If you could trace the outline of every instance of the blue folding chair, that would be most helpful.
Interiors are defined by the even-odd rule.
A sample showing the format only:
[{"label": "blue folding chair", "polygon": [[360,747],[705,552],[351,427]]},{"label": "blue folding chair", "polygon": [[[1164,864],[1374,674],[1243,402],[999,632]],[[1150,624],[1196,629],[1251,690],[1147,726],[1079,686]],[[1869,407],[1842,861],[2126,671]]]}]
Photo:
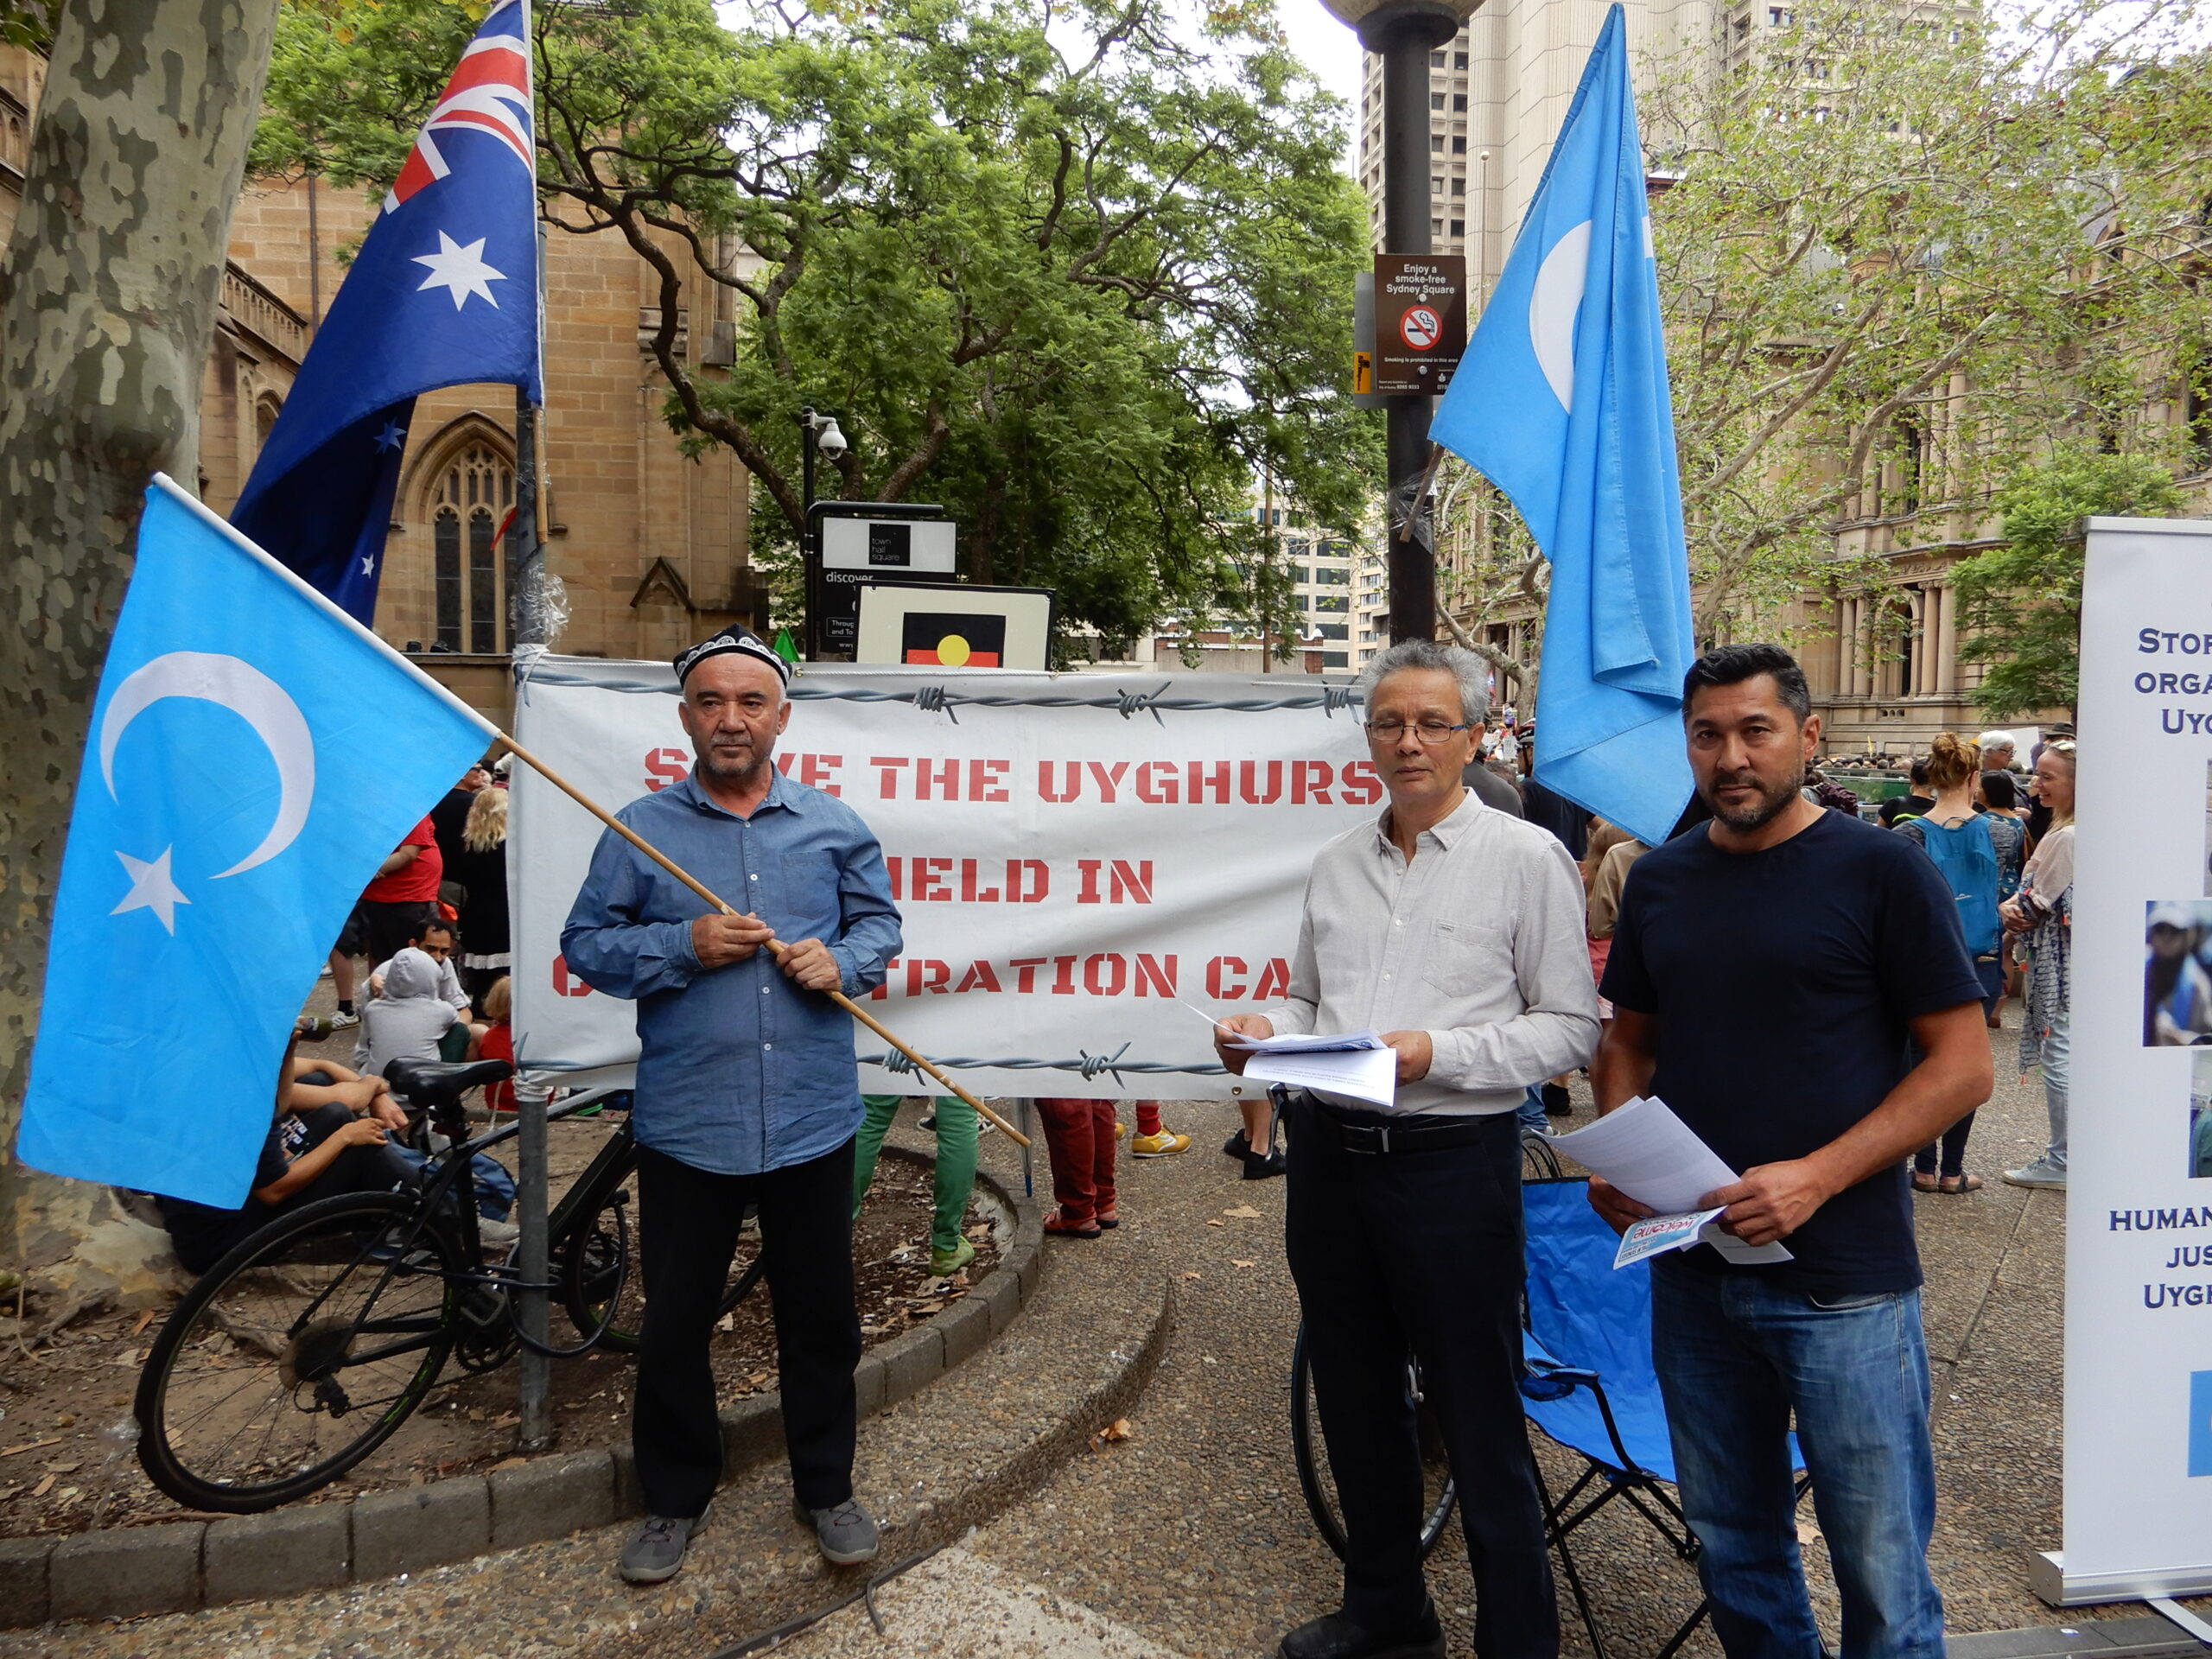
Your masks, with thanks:
[{"label": "blue folding chair", "polygon": [[[1675,1467],[1665,1413],[1651,1358],[1650,1284],[1648,1262],[1615,1270],[1618,1238],[1590,1206],[1584,1179],[1525,1182],[1522,1187],[1527,1262],[1522,1392],[1525,1415],[1545,1436],[1585,1459],[1583,1472],[1555,1499],[1538,1471],[1549,1540],[1556,1548],[1597,1659],[1605,1659],[1601,1639],[1569,1543],[1570,1535],[1617,1499],[1639,1513],[1684,1562],[1694,1562],[1700,1548],[1672,1492]],[[1670,1659],[1707,1618],[1709,1605],[1703,1599],[1656,1657]],[[1799,1499],[1809,1487],[1793,1434],[1790,1446]]]}]

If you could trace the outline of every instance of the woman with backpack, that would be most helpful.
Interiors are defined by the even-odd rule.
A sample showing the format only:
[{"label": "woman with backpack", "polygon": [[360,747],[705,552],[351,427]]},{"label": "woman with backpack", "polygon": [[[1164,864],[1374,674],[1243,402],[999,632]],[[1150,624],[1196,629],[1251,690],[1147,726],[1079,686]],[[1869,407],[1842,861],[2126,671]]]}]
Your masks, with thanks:
[{"label": "woman with backpack", "polygon": [[[2002,1027],[1999,1013],[2005,990],[1999,902],[2017,887],[2023,860],[2024,831],[2016,820],[1975,810],[1972,796],[1980,763],[1977,745],[1949,732],[1937,734],[1923,763],[1934,801],[1922,814],[1899,814],[1893,828],[1922,846],[1951,888],[1965,940],[1984,989],[1986,1015],[1993,1029]],[[1963,1154],[1974,1116],[1969,1112],[1941,1137],[1915,1155],[1914,1188],[1955,1195],[1979,1190],[1983,1181],[1963,1172]]]}]

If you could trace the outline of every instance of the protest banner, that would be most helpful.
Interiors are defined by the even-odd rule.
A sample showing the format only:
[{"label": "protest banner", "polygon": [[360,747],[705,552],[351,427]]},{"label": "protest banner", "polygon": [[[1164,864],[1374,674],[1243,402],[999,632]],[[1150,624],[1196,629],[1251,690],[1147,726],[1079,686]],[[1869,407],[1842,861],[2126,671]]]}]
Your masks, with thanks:
[{"label": "protest banner", "polygon": [[[2071,1074],[2066,1269],[2063,1551],[2031,1558],[2036,1592],[2057,1605],[2212,1592],[2212,1162],[2199,1156],[2212,1039],[2206,1001],[2186,995],[2202,973],[2192,946],[2212,944],[2208,875],[2208,768],[2212,768],[2212,522],[2092,519],[2087,552],[2078,716],[2081,733],[2071,974]],[[2163,930],[2186,942],[2162,972],[2151,936]],[[2166,977],[2169,994],[2145,998]]]},{"label": "protest banner", "polygon": [[[810,667],[792,685],[793,713],[776,762],[795,781],[836,792],[865,818],[883,844],[906,942],[886,983],[861,1003],[976,1093],[1108,1097],[1226,1096],[1230,1082],[1214,1064],[1207,1025],[1182,1004],[1227,1013],[1262,1006],[1283,994],[1311,858],[1327,837],[1378,812],[1384,794],[1346,690],[1301,677],[1104,676],[832,665]],[[513,915],[514,1032],[524,1074],[541,1082],[605,1082],[626,1077],[638,1053],[631,1004],[591,991],[560,959],[558,937],[601,827],[543,779],[517,773],[509,846]],[[516,739],[593,798],[614,807],[684,778],[692,757],[677,718],[675,677],[664,664],[543,656],[524,667],[517,696]],[[863,1089],[921,1092],[911,1070],[884,1068],[885,1044],[856,1025]]]}]

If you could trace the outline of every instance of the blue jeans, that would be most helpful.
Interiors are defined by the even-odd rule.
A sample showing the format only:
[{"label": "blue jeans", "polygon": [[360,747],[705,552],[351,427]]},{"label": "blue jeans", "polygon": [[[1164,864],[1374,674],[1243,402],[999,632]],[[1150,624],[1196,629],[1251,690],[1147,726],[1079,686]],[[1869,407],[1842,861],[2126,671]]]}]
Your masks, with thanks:
[{"label": "blue jeans", "polygon": [[2062,1170],[2067,1167],[2069,1133],[2069,1107],[2070,1077],[2070,1012],[2056,1017],[2040,1047],[2040,1064],[2046,1099],[2050,1135],[2044,1156],[2049,1163]]},{"label": "blue jeans", "polygon": [[1523,1101],[1516,1109],[1516,1119],[1522,1128],[1543,1133],[1548,1133],[1548,1120],[1542,1096],[1542,1084],[1528,1084]]},{"label": "blue jeans", "polygon": [[1703,1545],[1698,1567],[1727,1659],[1821,1659],[1821,1648],[1802,1573],[1786,1437],[1792,1413],[1840,1595],[1842,1659],[1943,1659],[1942,1604],[1925,1561],[1935,1513],[1935,1476],[1929,1425],[1930,1395],[1918,1291],[1819,1300],[1751,1274],[1716,1274],[1662,1261],[1653,1269],[1653,1357],[1668,1413],[1681,1496],[1689,1525]]}]

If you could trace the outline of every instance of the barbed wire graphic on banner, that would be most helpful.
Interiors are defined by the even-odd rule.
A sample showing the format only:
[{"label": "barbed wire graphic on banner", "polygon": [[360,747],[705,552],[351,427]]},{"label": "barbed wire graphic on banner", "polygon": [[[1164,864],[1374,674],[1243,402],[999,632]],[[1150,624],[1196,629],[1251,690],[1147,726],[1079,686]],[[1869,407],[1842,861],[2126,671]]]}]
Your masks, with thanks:
[{"label": "barbed wire graphic on banner", "polygon": [[[1311,692],[1274,697],[1219,698],[1166,696],[1174,684],[1172,678],[1150,690],[1103,690],[1088,696],[1060,691],[1027,693],[962,691],[941,683],[893,690],[810,684],[804,664],[787,690],[791,701],[840,701],[908,703],[918,712],[944,714],[957,723],[960,708],[1093,708],[1112,710],[1126,720],[1147,712],[1164,728],[1162,711],[1268,712],[1319,708],[1329,718],[1363,703],[1363,694],[1352,685],[1322,684]],[[672,694],[677,690],[673,674],[630,677],[579,673],[550,664],[543,647],[517,647],[513,669],[518,692],[525,697],[532,682],[555,686],[588,685],[602,690]],[[817,669],[836,670],[846,664],[812,664]]]},{"label": "barbed wire graphic on banner", "polygon": [[942,712],[957,723],[959,707],[1099,708],[1115,711],[1126,720],[1147,712],[1164,728],[1161,710],[1253,712],[1319,708],[1330,718],[1363,700],[1351,686],[1321,686],[1318,694],[1281,698],[1214,699],[1166,696],[1172,681],[1147,691],[1128,690],[1084,696],[1063,693],[1007,694],[969,694],[939,685],[925,685],[905,690],[809,686],[803,678],[793,683],[788,694],[791,700],[840,700],[868,702],[907,702],[919,712]]},{"label": "barbed wire graphic on banner", "polygon": [[[1088,1082],[1103,1074],[1112,1076],[1118,1084],[1125,1081],[1124,1071],[1141,1075],[1225,1075],[1225,1069],[1218,1064],[1188,1065],[1122,1059],[1130,1044],[1125,1043],[1110,1055],[1079,1051],[1078,1058],[1058,1060],[1027,1058],[997,1058],[927,1057],[932,1064],[948,1070],[992,1068],[1008,1070],[1051,1070],[1075,1071]],[[882,1054],[859,1056],[860,1064],[877,1065],[895,1077],[918,1073],[918,1065],[905,1055],[895,1052]]]}]

